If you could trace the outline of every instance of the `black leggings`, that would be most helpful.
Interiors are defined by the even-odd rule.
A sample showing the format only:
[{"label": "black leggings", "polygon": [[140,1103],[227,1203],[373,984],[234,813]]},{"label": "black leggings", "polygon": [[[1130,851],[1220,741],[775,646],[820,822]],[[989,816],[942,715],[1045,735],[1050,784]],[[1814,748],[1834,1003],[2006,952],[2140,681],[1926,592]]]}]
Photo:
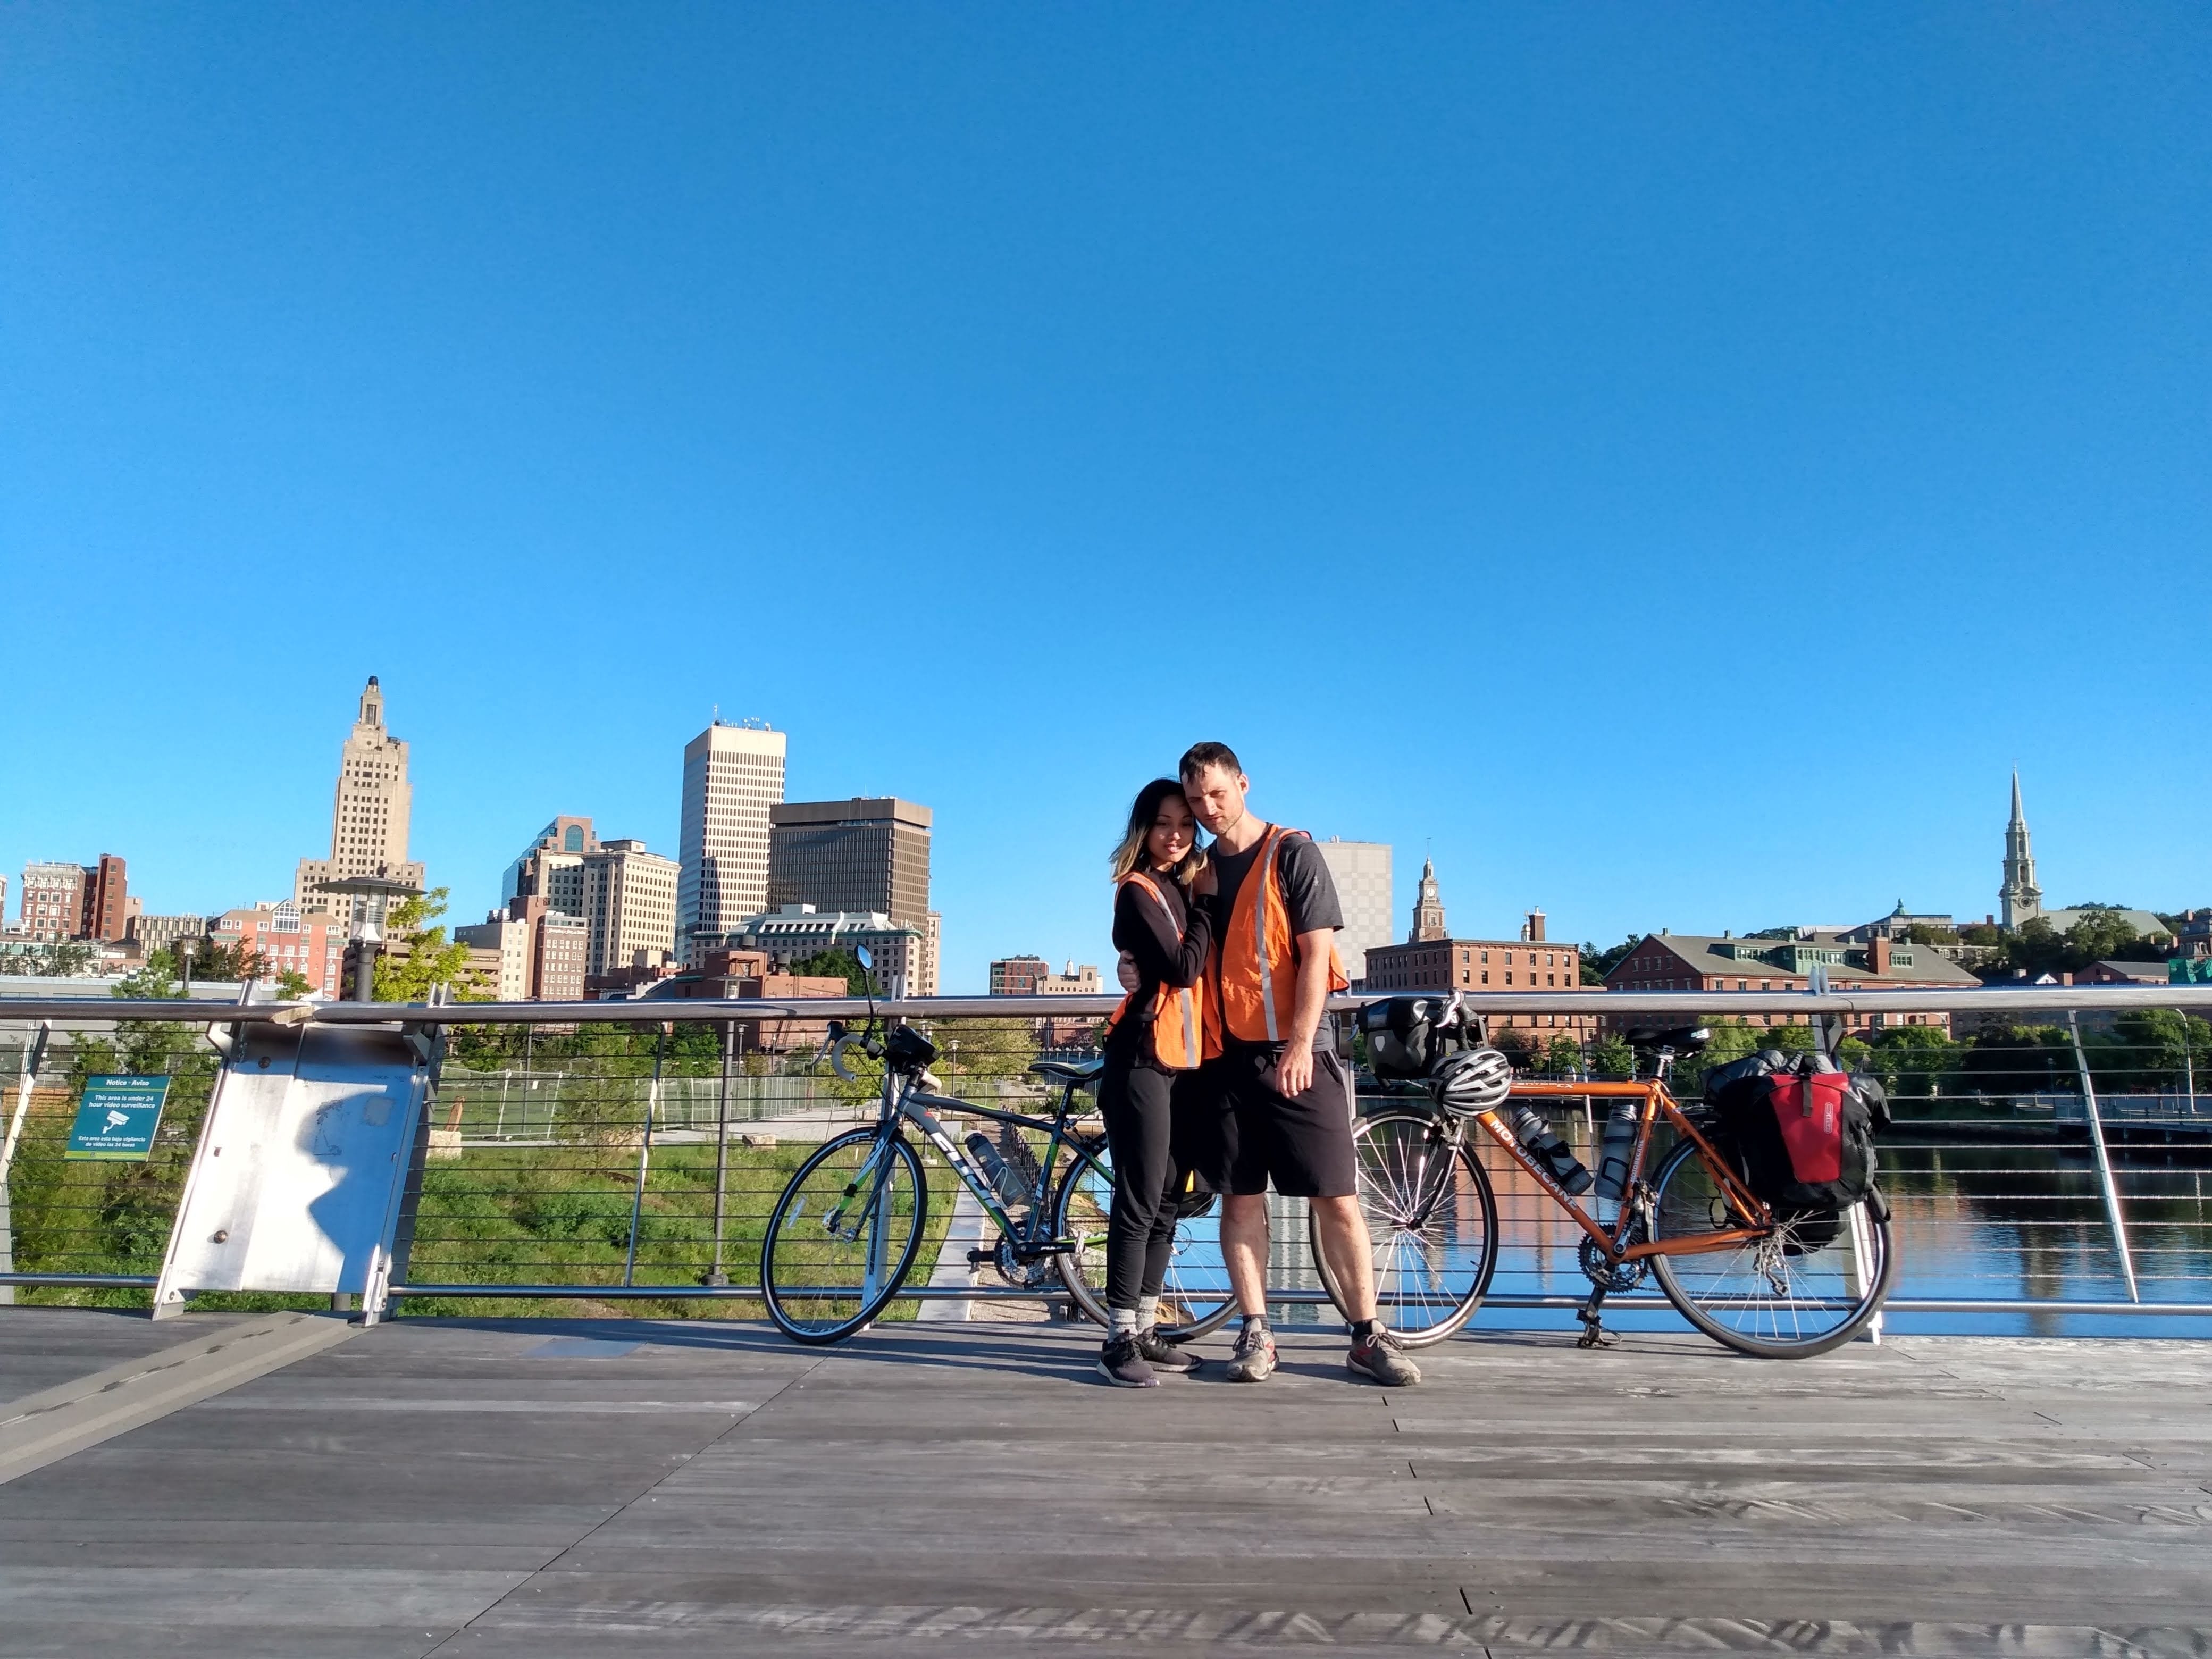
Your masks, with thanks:
[{"label": "black leggings", "polygon": [[1107,1304],[1110,1309],[1135,1310],[1143,1297],[1160,1294],[1172,1248],[1176,1218],[1171,1129],[1171,1077],[1133,1060],[1110,1055],[1100,1081],[1099,1097],[1111,1155],[1115,1181],[1107,1242]]}]

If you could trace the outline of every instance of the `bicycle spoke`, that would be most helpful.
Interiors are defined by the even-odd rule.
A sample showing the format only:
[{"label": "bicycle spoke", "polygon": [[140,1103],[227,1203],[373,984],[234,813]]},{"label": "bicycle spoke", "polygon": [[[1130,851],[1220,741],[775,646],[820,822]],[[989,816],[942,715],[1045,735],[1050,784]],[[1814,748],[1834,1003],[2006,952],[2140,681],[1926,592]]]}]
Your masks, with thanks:
[{"label": "bicycle spoke", "polygon": [[[1462,1325],[1486,1287],[1496,1248],[1494,1202],[1468,1156],[1452,1139],[1435,1133],[1424,1115],[1393,1111],[1368,1118],[1355,1129],[1358,1196],[1370,1232],[1376,1308],[1387,1322],[1409,1341],[1436,1340]],[[1337,1294],[1323,1261],[1324,1284]]]},{"label": "bicycle spoke", "polygon": [[[1662,1285],[1687,1318],[1715,1338],[1746,1352],[1777,1356],[1820,1352],[1848,1338],[1876,1310],[1893,1273],[1887,1229],[1864,1218],[1861,1215],[1822,1213],[1788,1218],[1771,1231],[1713,1250],[1663,1255],[1654,1261]],[[1686,1144],[1669,1157],[1659,1173],[1654,1204],[1654,1236],[1660,1242],[1691,1242],[1702,1234],[1741,1230],[1753,1222],[1733,1211],[1721,1181],[1692,1145]]]},{"label": "bicycle spoke", "polygon": [[791,1334],[823,1339],[844,1334],[871,1319],[905,1278],[921,1237],[922,1195],[919,1167],[910,1147],[864,1131],[830,1142],[803,1165],[781,1198],[763,1245],[763,1280],[774,1317]]}]

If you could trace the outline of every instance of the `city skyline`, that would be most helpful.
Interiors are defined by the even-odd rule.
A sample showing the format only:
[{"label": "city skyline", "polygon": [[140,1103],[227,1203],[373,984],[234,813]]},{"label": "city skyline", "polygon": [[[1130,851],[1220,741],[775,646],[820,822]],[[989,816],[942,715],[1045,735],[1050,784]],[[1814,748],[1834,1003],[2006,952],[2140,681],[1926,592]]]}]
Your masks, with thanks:
[{"label": "city skyline", "polygon": [[[580,860],[587,846],[596,854],[601,847],[592,829],[597,813],[579,816],[556,813],[533,838],[524,856],[508,860],[503,875],[486,879],[485,868],[478,866],[449,878],[434,872],[428,878],[432,885],[447,887],[452,893],[446,923],[453,927],[469,927],[481,933],[485,926],[474,919],[504,905],[511,896],[515,877],[532,852],[553,849],[561,832],[565,832],[571,852]],[[980,994],[987,988],[992,961],[1034,951],[1053,960],[1112,958],[1103,917],[1091,933],[1072,933],[1065,936],[1080,941],[1070,949],[1044,950],[1031,938],[999,939],[966,946],[973,960],[963,963],[952,957],[942,944],[945,933],[964,933],[956,917],[953,927],[933,933],[927,944],[928,961],[943,994]],[[332,816],[334,837],[347,822],[349,804],[359,805],[349,786],[349,767],[357,768],[365,761],[390,760],[398,766],[400,788],[404,791],[409,745],[390,738],[382,726],[382,689],[374,675],[362,697],[353,734],[345,744],[341,764],[337,805]],[[1667,927],[1684,935],[1796,923],[1825,913],[1817,906],[1800,902],[1784,915],[1746,914],[1732,917],[1695,916],[1698,927],[1683,927],[1684,919],[1670,915],[1648,915],[1615,937],[1626,939]],[[826,814],[830,807],[856,809],[864,815],[859,821],[889,825],[895,812],[910,816],[917,826],[932,823],[934,813],[898,798],[861,794],[831,801],[792,802],[793,807],[815,809],[813,812],[793,811],[794,823]],[[2021,784],[2016,772],[2011,781],[2010,812],[2000,835],[2002,882],[2008,890],[2015,885],[2016,872],[2026,849],[2027,828],[2022,813]],[[164,915],[178,912],[215,919],[226,911],[238,912],[276,902],[251,893],[230,896],[227,902],[197,909],[163,903],[157,910],[147,904],[143,894],[132,894],[132,908]],[[1421,927],[1420,899],[1423,892],[1439,881],[1431,856],[1424,860],[1421,875],[1399,885],[1392,897],[1400,913],[1413,916],[1409,936]],[[720,723],[718,713],[716,721],[693,740],[694,750],[714,732],[756,732],[775,738],[778,750],[788,750],[788,732],[768,730],[764,721],[750,727]],[[1604,932],[1573,927],[1570,922],[1558,936],[1559,943],[1571,944],[1585,941],[1604,946],[1609,942]],[[1341,839],[1341,845],[1359,848],[1389,870],[1391,863],[1389,844]],[[396,845],[404,851],[411,793],[402,793]],[[1976,911],[1971,905],[1960,905],[1948,912],[1961,925],[1972,923],[1995,908]],[[625,849],[625,854],[646,855],[650,839],[606,842],[606,848]],[[2184,909],[2191,901],[2157,894],[2144,909]],[[1460,928],[1455,932],[1487,939],[1510,938],[1513,934],[1494,924],[1479,929]],[[605,945],[595,945],[592,972],[614,964]],[[918,870],[921,893],[928,893],[929,855],[925,849]],[[760,802],[757,808],[765,849],[769,826],[768,805]],[[1488,921],[1498,905],[1480,900],[1469,908]],[[581,869],[573,902],[580,915],[586,905]],[[2061,907],[2044,907],[2042,913],[2068,923],[2072,920]],[[769,878],[766,850],[763,851],[759,879],[765,896]],[[368,787],[385,793],[389,781],[388,775],[370,779]],[[2101,894],[2083,896],[2126,903],[2130,896]],[[933,901],[925,915],[933,924],[944,913]],[[469,895],[484,891],[492,902],[484,907],[475,904]],[[1524,905],[1514,915],[1513,927],[1527,919],[1531,907]],[[764,902],[758,910],[740,913],[732,921],[774,908]],[[406,866],[411,873],[427,868],[427,860],[417,860]],[[669,866],[674,880],[673,861],[656,854],[655,864]],[[681,960],[681,924],[673,956]],[[1934,913],[1941,908],[1923,903],[1917,909]],[[1887,909],[1868,909],[1868,915],[1887,915]],[[1320,842],[1326,849],[1331,840],[1324,832]],[[1575,906],[1571,903],[1562,914],[1571,918]],[[301,861],[302,873],[313,866],[312,861]],[[372,739],[365,749],[362,744],[364,732]],[[2033,864],[2030,860],[2027,879],[2033,883]],[[933,830],[923,830],[924,837],[933,837]],[[1856,915],[1838,909],[1837,915]]]},{"label": "city skyline", "polygon": [[[1237,748],[1264,814],[1316,835],[1394,845],[1397,915],[1425,849],[1447,876],[1455,930],[1508,936],[1534,903],[1577,940],[1919,909],[1988,912],[2009,770],[2021,767],[2046,903],[2204,904],[2212,770],[2186,620],[2210,611],[2212,91],[2204,7],[1821,11],[1418,9],[1366,13],[1009,10],[982,27],[922,8],[540,14],[495,0],[467,9],[0,9],[0,192],[11,238],[0,271],[0,574],[19,630],[0,710],[0,868],[118,854],[152,914],[276,899],[328,841],[332,729],[374,671],[413,750],[410,859],[474,921],[524,836],[571,810],[678,855],[675,757],[719,708],[791,733],[787,797],[927,801],[947,986],[972,988],[1004,951],[1103,959],[1107,860],[1135,790],[1200,738]],[[102,632],[149,659],[87,652],[88,592]]]}]

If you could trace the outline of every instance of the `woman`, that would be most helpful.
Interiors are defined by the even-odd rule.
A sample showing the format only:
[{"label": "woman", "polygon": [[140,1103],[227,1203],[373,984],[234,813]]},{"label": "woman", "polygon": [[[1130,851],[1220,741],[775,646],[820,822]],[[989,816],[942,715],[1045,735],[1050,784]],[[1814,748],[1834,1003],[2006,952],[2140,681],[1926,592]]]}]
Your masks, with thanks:
[{"label": "woman", "polygon": [[1107,1297],[1110,1329],[1097,1365],[1103,1376],[1121,1387],[1154,1387],[1157,1370],[1187,1374],[1196,1363],[1156,1333],[1158,1308],[1177,1220],[1176,1172],[1172,1147],[1170,1097],[1175,1074],[1194,1067],[1201,1056],[1204,1015],[1197,988],[1212,950],[1209,910],[1190,898],[1214,891],[1213,876],[1196,841],[1196,823],[1178,781],[1158,778],[1140,790],[1111,865],[1117,886],[1112,931],[1113,945],[1133,956],[1139,979],[1111,1021],[1098,1092],[1115,1176],[1107,1243]]}]

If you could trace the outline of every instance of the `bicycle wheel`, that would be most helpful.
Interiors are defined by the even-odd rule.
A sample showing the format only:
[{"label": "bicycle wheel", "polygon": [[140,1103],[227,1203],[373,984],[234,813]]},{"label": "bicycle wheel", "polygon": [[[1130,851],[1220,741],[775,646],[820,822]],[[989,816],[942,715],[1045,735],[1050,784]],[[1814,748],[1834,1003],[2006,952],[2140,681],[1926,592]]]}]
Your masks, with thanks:
[{"label": "bicycle wheel", "polygon": [[[1450,1123],[1424,1113],[1395,1109],[1365,1117],[1354,1129],[1361,1207],[1370,1235],[1377,1313],[1390,1329],[1410,1347],[1431,1344],[1459,1330],[1479,1306],[1494,1273],[1498,1249],[1496,1200],[1486,1170],[1464,1141],[1455,1144]],[[1340,1314],[1350,1316],[1309,1212],[1310,1246],[1322,1283]]]},{"label": "bicycle wheel", "polygon": [[[1862,1203],[1840,1216],[1787,1221],[1760,1238],[1706,1251],[1652,1257],[1656,1279],[1667,1296],[1693,1326],[1725,1346],[1753,1356],[1783,1358],[1817,1355],[1847,1342],[1878,1313],[1894,1280],[1898,1260],[1888,1223]],[[1654,1180],[1652,1231],[1656,1242],[1682,1241],[1748,1224],[1729,1201],[1698,1144],[1686,1137],[1665,1157]]]},{"label": "bicycle wheel", "polygon": [[[1107,1231],[1114,1187],[1109,1152],[1102,1142],[1093,1149],[1070,1143],[1072,1161],[1059,1187],[1054,1214],[1055,1236],[1073,1241],[1074,1249],[1056,1258],[1060,1274],[1076,1307],[1095,1323],[1107,1325],[1105,1277]],[[1219,1243],[1218,1200],[1203,1215],[1179,1219],[1160,1301],[1160,1322],[1183,1340],[1208,1334],[1225,1322],[1236,1309]]]},{"label": "bicycle wheel", "polygon": [[763,1237],[761,1279],[768,1311],[780,1328],[796,1341],[814,1344],[835,1343],[866,1328],[896,1295],[911,1268],[926,1223],[927,1197],[923,1171],[914,1149],[902,1136],[871,1127],[853,1130],[823,1145],[799,1166],[777,1201]]}]

